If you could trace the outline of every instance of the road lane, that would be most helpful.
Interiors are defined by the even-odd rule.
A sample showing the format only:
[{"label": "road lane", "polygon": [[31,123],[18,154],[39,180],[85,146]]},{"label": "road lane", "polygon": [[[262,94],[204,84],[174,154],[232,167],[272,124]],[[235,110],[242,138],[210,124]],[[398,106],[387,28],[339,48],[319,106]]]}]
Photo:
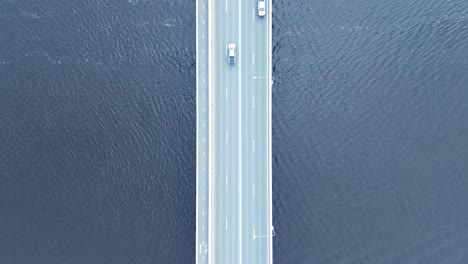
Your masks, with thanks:
[{"label": "road lane", "polygon": [[268,144],[268,91],[270,79],[268,77],[268,61],[267,34],[268,30],[266,16],[259,23],[259,32],[255,36],[255,50],[258,51],[258,59],[264,63],[262,67],[257,67],[255,73],[257,77],[263,77],[254,80],[258,89],[255,89],[254,97],[259,98],[254,115],[259,121],[253,136],[258,139],[258,153],[255,155],[257,163],[255,167],[257,175],[255,185],[260,186],[257,197],[257,214],[255,226],[257,227],[259,238],[256,238],[256,244],[259,254],[258,259],[264,261],[268,261],[269,251],[268,243],[270,234],[270,225],[268,221],[269,215],[268,189],[270,184],[268,178],[268,161],[269,157],[267,156]]},{"label": "road lane", "polygon": [[251,15],[252,9],[256,11],[256,1],[248,1],[250,4],[245,4],[242,11],[246,15],[241,24],[243,41],[241,44],[246,56],[250,58],[247,63],[243,63],[243,72],[244,78],[242,79],[243,95],[241,99],[243,101],[242,110],[243,121],[242,138],[249,140],[243,142],[242,161],[245,165],[243,169],[243,196],[245,201],[242,205],[243,219],[243,235],[242,248],[246,250],[241,263],[269,263],[269,247],[270,225],[268,221],[269,210],[268,195],[268,128],[268,58],[269,54],[267,44],[268,22],[267,17],[258,17],[256,13],[255,19],[246,19]]},{"label": "road lane", "polygon": [[208,23],[204,23],[208,20],[208,0],[198,0],[196,7],[196,30],[197,34],[196,41],[196,72],[197,76],[196,89],[197,111],[196,116],[197,120],[196,139],[196,249],[196,263],[203,264],[208,263],[208,227],[209,229],[208,212],[209,208],[208,203],[208,110],[208,53],[208,42],[206,37],[208,33]]},{"label": "road lane", "polygon": [[[255,26],[252,20],[248,19],[250,23],[241,22],[241,27],[244,27],[242,44],[244,53],[247,62],[243,66],[244,72],[242,82],[243,93],[242,102],[243,102],[242,109],[243,125],[241,133],[244,140],[243,145],[242,160],[244,165],[242,169],[243,180],[242,183],[242,194],[243,198],[242,208],[243,216],[242,220],[243,224],[242,234],[243,240],[242,240],[244,252],[243,256],[242,263],[251,263],[256,251],[253,241],[254,220],[256,216],[255,211],[255,198],[253,195],[253,185],[255,181],[252,169],[255,163],[255,159],[253,151],[253,143],[254,137],[253,133],[255,126],[255,120],[252,115],[253,114],[251,104],[255,87],[250,79],[255,69],[251,59],[255,48],[251,45],[253,41],[255,32],[252,28],[248,28],[247,25],[251,27]],[[246,14],[250,15],[252,7],[246,4],[243,11]],[[244,11],[248,9],[247,13]]]},{"label": "road lane", "polygon": [[[214,214],[213,231],[214,235],[213,254],[214,263],[239,263],[240,250],[239,229],[239,187],[237,183],[239,179],[239,135],[238,106],[239,98],[237,94],[239,83],[239,60],[233,65],[227,64],[227,44],[235,43],[239,52],[238,16],[238,8],[237,1],[230,1],[223,2],[212,1],[214,14],[212,25],[213,29],[213,64],[214,119],[214,136],[215,140],[214,157],[214,172],[213,177],[214,189]],[[228,9],[227,13],[223,12]]]}]

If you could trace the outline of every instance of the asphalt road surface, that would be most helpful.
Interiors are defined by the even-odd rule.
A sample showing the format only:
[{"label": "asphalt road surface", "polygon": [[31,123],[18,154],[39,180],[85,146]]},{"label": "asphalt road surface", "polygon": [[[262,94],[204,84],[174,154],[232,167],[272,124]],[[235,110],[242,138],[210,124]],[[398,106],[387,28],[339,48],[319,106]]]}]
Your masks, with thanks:
[{"label": "asphalt road surface", "polygon": [[[211,222],[211,241],[209,248],[212,263],[271,263],[271,214],[269,168],[270,157],[269,146],[269,114],[269,85],[271,80],[268,76],[270,67],[269,14],[262,18],[257,15],[257,0],[223,0],[221,1],[212,1],[211,39],[212,43],[212,78],[213,118],[213,161]],[[236,64],[228,64],[227,47],[230,42],[237,45]]]},{"label": "asphalt road surface", "polygon": [[197,145],[196,160],[197,164],[196,173],[196,256],[196,263],[203,264],[208,263],[208,231],[209,227],[208,214],[209,207],[208,198],[208,172],[209,164],[208,159],[209,127],[208,94],[209,96],[208,83],[208,0],[197,0],[196,31],[197,52],[196,57],[197,84],[196,82],[197,102],[197,126],[196,139]]}]

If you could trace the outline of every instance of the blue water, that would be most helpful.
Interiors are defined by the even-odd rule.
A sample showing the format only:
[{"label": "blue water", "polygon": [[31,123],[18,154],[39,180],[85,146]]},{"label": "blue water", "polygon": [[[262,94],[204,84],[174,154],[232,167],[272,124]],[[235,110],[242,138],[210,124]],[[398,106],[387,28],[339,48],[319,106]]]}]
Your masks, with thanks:
[{"label": "blue water", "polygon": [[188,263],[194,261],[195,209],[195,23],[195,2],[180,1],[50,0],[45,1],[29,0],[25,1],[0,1],[0,236],[0,263],[99,263]]},{"label": "blue water", "polygon": [[[195,263],[195,2],[179,0],[0,0],[0,263],[123,263]],[[466,227],[468,190],[468,3],[464,0],[378,0],[372,1],[274,0],[273,173],[274,222],[275,228],[274,263],[468,263],[468,231]]]},{"label": "blue water", "polygon": [[274,246],[274,258],[279,263],[468,263],[468,205],[468,63],[468,2],[463,0],[442,1],[430,0],[384,0],[304,1],[275,1],[274,34],[274,73],[275,77],[273,114],[274,180],[274,222],[277,235]]}]

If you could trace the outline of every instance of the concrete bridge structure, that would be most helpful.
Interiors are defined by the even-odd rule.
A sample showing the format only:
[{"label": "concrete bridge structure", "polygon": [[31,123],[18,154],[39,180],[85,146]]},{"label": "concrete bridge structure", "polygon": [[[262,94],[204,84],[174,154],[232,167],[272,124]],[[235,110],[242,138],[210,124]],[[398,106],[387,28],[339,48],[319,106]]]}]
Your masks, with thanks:
[{"label": "concrete bridge structure", "polygon": [[[266,16],[259,16],[257,0],[197,0],[196,22],[197,126],[196,139],[197,143],[196,232],[196,263],[220,264],[241,263],[272,264],[272,241],[274,234],[272,222],[271,122],[272,56],[272,7],[271,0],[265,0]],[[234,64],[228,63],[228,46],[231,42],[236,45],[236,59]]]}]

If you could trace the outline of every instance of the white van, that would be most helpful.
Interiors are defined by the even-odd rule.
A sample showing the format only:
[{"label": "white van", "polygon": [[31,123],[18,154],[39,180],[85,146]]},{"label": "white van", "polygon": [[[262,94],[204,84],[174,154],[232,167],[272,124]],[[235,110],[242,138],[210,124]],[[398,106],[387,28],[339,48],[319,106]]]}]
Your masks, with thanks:
[{"label": "white van", "polygon": [[234,43],[230,43],[228,46],[228,52],[227,50],[228,56],[228,63],[230,64],[234,64],[236,59],[236,45]]},{"label": "white van", "polygon": [[262,17],[265,16],[266,11],[265,8],[265,0],[258,0],[257,6],[258,10],[258,16]]}]

